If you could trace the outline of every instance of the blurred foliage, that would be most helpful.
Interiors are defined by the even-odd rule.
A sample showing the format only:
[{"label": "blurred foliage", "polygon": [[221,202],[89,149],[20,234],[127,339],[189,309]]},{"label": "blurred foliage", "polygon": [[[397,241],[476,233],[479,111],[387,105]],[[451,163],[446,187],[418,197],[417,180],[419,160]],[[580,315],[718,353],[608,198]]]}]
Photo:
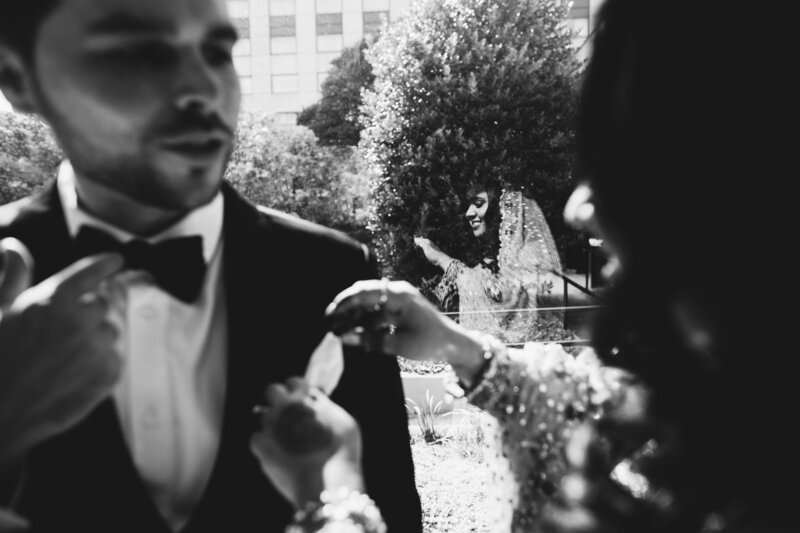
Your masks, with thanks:
[{"label": "blurred foliage", "polygon": [[[278,126],[266,116],[242,113],[237,126],[235,147],[225,174],[227,180],[252,202],[295,214],[305,219],[344,231],[362,242],[370,243],[371,235],[366,227],[368,213],[366,205],[369,192],[365,164],[355,148],[319,146],[313,133],[305,127]],[[63,156],[48,126],[34,116],[10,112],[0,112],[0,203],[8,203],[42,189],[47,182],[56,176],[58,165]]]},{"label": "blurred foliage", "polygon": [[447,368],[447,361],[437,360],[430,361],[424,360],[419,361],[399,356],[397,358],[401,372],[419,375],[425,375],[438,374],[444,372]]},{"label": "blurred foliage", "polygon": [[464,257],[475,242],[464,219],[467,191],[474,181],[519,189],[537,200],[545,214],[564,259],[586,240],[563,223],[562,210],[575,183],[571,175],[578,76],[581,68],[570,46],[572,37],[564,23],[568,6],[556,0],[508,0],[500,3],[483,0],[421,0],[414,3],[408,15],[391,26],[365,52],[376,78],[372,89],[364,93],[362,138],[359,146],[370,164],[372,201],[369,225],[375,236],[375,247],[389,276],[410,281],[428,294],[441,273],[413,246],[414,235],[426,235],[453,257]]},{"label": "blurred foliage", "polygon": [[332,61],[332,67],[321,87],[322,96],[320,101],[302,110],[298,116],[297,123],[308,127],[315,133],[321,145],[342,146],[354,146],[358,144],[362,126],[359,122],[359,108],[362,102],[362,90],[371,87],[374,79],[371,66],[363,55],[368,43],[362,39],[358,44],[345,49],[340,56]]},{"label": "blurred foliage", "polygon": [[370,235],[366,228],[368,187],[365,164],[353,147],[320,146],[312,131],[305,127],[279,125],[263,114],[242,113],[237,126],[235,147],[224,177],[246,197],[254,203],[291,213],[307,220],[343,231],[363,242],[369,243]]},{"label": "blurred foliage", "polygon": [[42,189],[48,181],[56,176],[57,168],[62,156],[49,127],[35,116],[10,112],[0,112],[0,204],[4,204],[27,196]]}]

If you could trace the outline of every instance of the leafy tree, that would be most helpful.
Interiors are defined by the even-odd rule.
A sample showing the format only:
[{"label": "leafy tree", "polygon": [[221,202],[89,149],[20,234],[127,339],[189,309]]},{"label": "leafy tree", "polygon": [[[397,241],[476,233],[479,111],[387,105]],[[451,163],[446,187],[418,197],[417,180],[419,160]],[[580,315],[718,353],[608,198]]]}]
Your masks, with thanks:
[{"label": "leafy tree", "polygon": [[35,116],[13,112],[0,112],[0,204],[4,204],[29,195],[42,189],[49,180],[55,177],[57,167],[62,157],[61,153],[48,126]]},{"label": "leafy tree", "polygon": [[310,128],[318,137],[320,144],[338,146],[354,146],[358,144],[361,127],[358,118],[362,89],[371,87],[374,79],[371,66],[364,56],[364,51],[367,46],[367,41],[363,40],[354,46],[345,49],[339,57],[332,61],[332,69],[321,86],[322,96],[320,101],[302,110],[298,117],[297,122]]},{"label": "leafy tree", "polygon": [[373,171],[370,227],[375,235],[375,246],[389,274],[428,288],[440,274],[413,245],[414,235],[426,234],[452,256],[463,257],[475,243],[463,217],[468,186],[477,181],[521,190],[541,204],[562,253],[576,244],[576,235],[563,224],[562,209],[574,184],[570,175],[577,80],[580,65],[570,47],[571,37],[564,23],[568,6],[558,0],[418,0],[406,17],[391,27],[365,52],[376,76],[373,89],[365,92],[363,110],[364,128],[360,145]]},{"label": "leafy tree", "polygon": [[308,220],[344,231],[363,241],[369,240],[366,222],[365,200],[368,190],[363,164],[353,148],[320,146],[313,133],[306,127],[277,125],[265,115],[242,113],[237,126],[235,147],[224,178],[252,202],[294,214]]}]

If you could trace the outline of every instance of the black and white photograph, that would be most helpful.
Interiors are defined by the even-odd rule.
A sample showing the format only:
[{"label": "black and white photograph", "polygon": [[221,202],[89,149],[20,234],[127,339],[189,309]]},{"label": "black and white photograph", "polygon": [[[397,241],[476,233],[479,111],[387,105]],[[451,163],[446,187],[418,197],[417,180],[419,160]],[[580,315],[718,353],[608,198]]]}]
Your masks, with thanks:
[{"label": "black and white photograph", "polygon": [[791,164],[797,87],[791,72],[793,20],[781,3],[640,0],[0,0],[0,533],[794,533],[800,530],[796,375],[792,345],[796,224]]}]

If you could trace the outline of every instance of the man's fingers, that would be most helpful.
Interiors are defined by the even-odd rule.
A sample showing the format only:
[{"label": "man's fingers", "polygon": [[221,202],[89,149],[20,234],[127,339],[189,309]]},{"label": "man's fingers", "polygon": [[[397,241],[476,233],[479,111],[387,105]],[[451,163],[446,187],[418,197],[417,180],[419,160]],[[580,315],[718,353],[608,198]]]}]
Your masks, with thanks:
[{"label": "man's fingers", "polygon": [[269,407],[275,408],[280,407],[288,402],[289,396],[289,391],[285,384],[279,383],[275,383],[268,385],[265,391],[265,398]]},{"label": "man's fingers", "polygon": [[308,393],[309,389],[309,385],[307,381],[302,377],[298,376],[294,376],[287,379],[286,385],[291,394],[296,397],[302,398]]},{"label": "man's fingers", "polygon": [[8,307],[23,291],[29,287],[32,281],[33,260],[25,245],[15,238],[0,239],[0,307]]},{"label": "man's fingers", "polygon": [[253,434],[250,440],[250,448],[252,453],[263,463],[268,463],[275,459],[285,454],[275,438],[274,431],[274,427],[269,430],[262,430]]},{"label": "man's fingers", "polygon": [[70,300],[77,299],[86,293],[97,288],[100,283],[122,269],[124,261],[121,255],[105,253],[95,255],[81,259],[52,276],[43,282],[53,284],[53,296]]}]

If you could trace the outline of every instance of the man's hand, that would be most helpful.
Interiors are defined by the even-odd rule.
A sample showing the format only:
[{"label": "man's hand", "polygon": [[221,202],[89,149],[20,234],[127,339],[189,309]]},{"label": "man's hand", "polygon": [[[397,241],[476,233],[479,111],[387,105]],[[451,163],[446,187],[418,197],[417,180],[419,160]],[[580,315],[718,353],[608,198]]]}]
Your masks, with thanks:
[{"label": "man's hand", "polygon": [[308,502],[317,500],[323,490],[333,490],[343,486],[355,490],[363,490],[363,481],[361,471],[361,440],[359,426],[352,416],[317,389],[310,388],[304,378],[290,378],[285,384],[272,384],[266,390],[267,405],[260,407],[262,427],[251,439],[251,449],[259,460],[263,470],[278,491],[297,508],[301,508]]},{"label": "man's hand", "polygon": [[31,447],[67,429],[82,419],[109,394],[121,373],[121,359],[115,352],[116,330],[107,319],[108,305],[97,292],[102,282],[121,269],[123,261],[117,254],[102,254],[82,259],[31,288],[32,259],[24,246],[14,238],[0,240],[0,436],[0,470],[14,467]]}]

